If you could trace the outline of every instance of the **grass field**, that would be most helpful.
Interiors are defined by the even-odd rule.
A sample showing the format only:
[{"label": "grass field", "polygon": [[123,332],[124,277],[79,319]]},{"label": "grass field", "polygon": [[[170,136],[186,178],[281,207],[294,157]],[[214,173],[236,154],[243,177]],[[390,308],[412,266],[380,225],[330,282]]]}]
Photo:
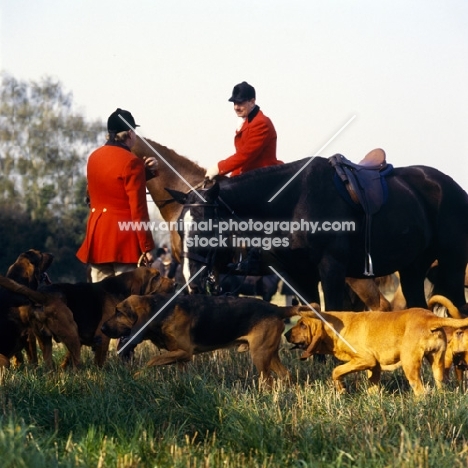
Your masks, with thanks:
[{"label": "grass field", "polygon": [[[114,350],[104,368],[99,370],[92,364],[92,353],[85,348],[82,368],[76,372],[60,370],[49,372],[42,365],[35,369],[27,366],[3,371],[0,378],[0,464],[1,468],[46,467],[366,467],[468,467],[468,397],[451,383],[444,392],[431,391],[423,398],[415,398],[400,370],[383,374],[381,393],[368,396],[364,374],[347,378],[349,393],[339,397],[333,390],[330,379],[334,361],[329,356],[326,362],[299,361],[299,351],[291,351],[285,342],[280,356],[293,375],[293,383],[289,386],[279,383],[271,390],[259,388],[248,353],[239,353],[234,349],[200,355],[183,369],[176,366],[143,370],[137,378],[133,376],[157,350],[150,344],[139,345],[132,366],[121,363]],[[56,363],[63,357],[63,348],[57,344],[55,355]],[[425,382],[432,384],[429,374],[425,374]]]}]

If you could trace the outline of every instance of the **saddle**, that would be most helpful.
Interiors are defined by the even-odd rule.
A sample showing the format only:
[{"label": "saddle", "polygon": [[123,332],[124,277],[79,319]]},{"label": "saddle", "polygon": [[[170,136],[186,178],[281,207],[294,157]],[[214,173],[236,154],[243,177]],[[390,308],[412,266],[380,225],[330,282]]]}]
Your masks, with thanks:
[{"label": "saddle", "polygon": [[386,156],[384,150],[379,148],[373,150],[367,154],[363,160],[358,164],[353,163],[340,154],[329,157],[329,161],[336,171],[335,178],[335,183],[340,193],[346,201],[356,208],[360,208],[364,211],[366,218],[365,243],[366,259],[365,264],[364,275],[369,276],[373,276],[373,266],[370,251],[371,217],[377,213],[386,201],[388,196],[387,186],[385,178],[393,171],[393,166],[386,163]]},{"label": "saddle", "polygon": [[378,211],[385,202],[387,198],[386,186],[384,177],[392,171],[393,167],[386,162],[385,153],[382,149],[375,149],[369,153],[365,157],[359,164],[353,163],[340,154],[329,157],[330,164],[335,168],[336,174],[346,189],[353,203],[361,206],[365,213],[374,214]]}]

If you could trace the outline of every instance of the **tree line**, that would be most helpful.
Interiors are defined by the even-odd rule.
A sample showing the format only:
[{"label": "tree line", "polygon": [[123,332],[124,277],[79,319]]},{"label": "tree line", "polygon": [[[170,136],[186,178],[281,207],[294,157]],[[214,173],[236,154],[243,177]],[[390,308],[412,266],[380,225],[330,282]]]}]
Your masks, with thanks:
[{"label": "tree line", "polygon": [[20,253],[31,248],[51,252],[55,257],[50,273],[54,281],[83,281],[86,276],[86,267],[76,259],[75,254],[84,236],[88,209],[85,201],[86,191],[85,165],[88,155],[94,148],[103,143],[105,136],[105,124],[98,120],[90,122],[74,109],[72,92],[65,92],[61,83],[49,77],[36,81],[21,81],[3,72],[1,76],[0,101],[0,237],[2,244],[0,251],[0,274],[4,274]]}]

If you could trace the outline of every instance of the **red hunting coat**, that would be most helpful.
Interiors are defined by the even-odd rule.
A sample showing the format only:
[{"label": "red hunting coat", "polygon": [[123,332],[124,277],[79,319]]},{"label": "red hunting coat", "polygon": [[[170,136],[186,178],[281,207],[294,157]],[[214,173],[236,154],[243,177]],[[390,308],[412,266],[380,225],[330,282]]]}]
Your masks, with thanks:
[{"label": "red hunting coat", "polygon": [[241,129],[236,133],[234,142],[237,153],[218,163],[219,174],[224,175],[232,172],[231,176],[236,176],[251,170],[272,165],[282,164],[282,162],[277,160],[276,155],[277,134],[272,122],[269,118],[265,116],[257,105],[246,119]]},{"label": "red hunting coat", "polygon": [[87,169],[88,189],[91,205],[91,210],[87,225],[86,237],[76,256],[84,263],[136,263],[142,253],[154,249],[154,243],[150,229],[137,231],[120,229],[119,222],[145,222],[149,221],[146,193],[145,169],[144,162],[124,147],[108,144],[98,149],[91,154],[88,160]]}]

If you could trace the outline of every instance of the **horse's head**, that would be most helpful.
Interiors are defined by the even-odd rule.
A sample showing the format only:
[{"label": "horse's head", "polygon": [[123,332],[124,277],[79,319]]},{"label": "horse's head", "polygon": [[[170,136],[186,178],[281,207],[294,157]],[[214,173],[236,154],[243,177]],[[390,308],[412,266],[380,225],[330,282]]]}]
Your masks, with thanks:
[{"label": "horse's head", "polygon": [[213,269],[217,248],[226,246],[218,228],[218,209],[219,183],[214,183],[208,187],[184,193],[169,189],[166,189],[177,202],[183,205],[182,212],[177,224],[182,241],[182,268],[184,277],[191,293],[207,293],[214,282]]}]

